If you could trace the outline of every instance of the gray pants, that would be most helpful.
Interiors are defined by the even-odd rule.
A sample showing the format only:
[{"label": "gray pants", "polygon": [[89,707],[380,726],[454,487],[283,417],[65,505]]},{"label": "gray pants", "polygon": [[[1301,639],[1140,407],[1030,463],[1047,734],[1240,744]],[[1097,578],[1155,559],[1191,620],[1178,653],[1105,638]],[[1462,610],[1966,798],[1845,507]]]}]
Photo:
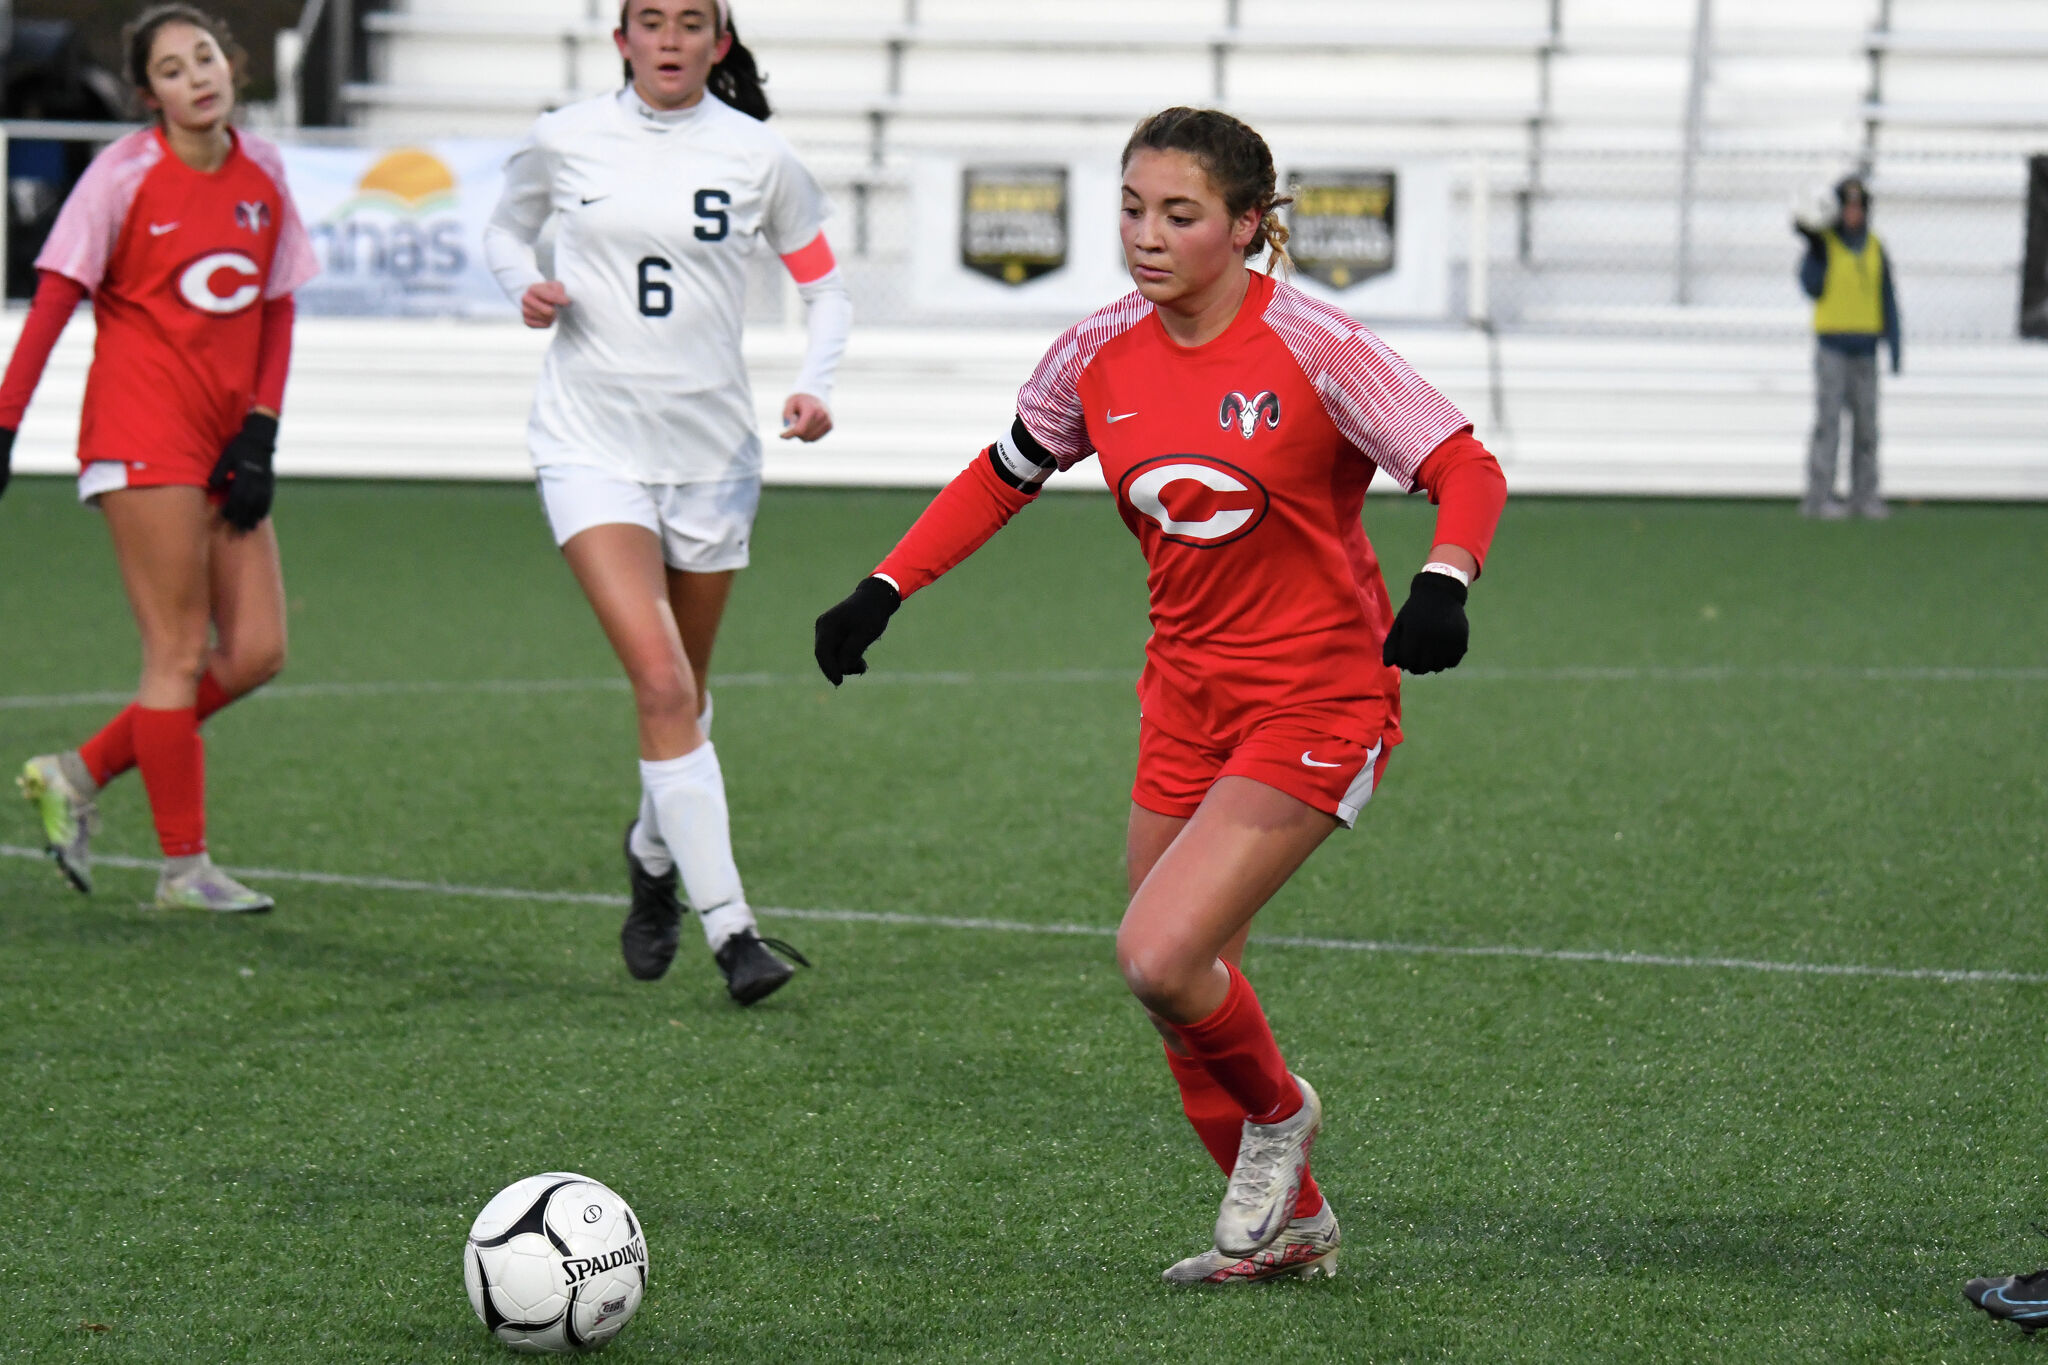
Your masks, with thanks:
[{"label": "gray pants", "polygon": [[1824,346],[1816,346],[1815,358],[1817,408],[1810,449],[1805,506],[1810,512],[1834,501],[1842,410],[1847,407],[1851,418],[1850,503],[1859,509],[1868,508],[1879,500],[1877,402],[1878,376],[1876,355],[1858,358]]}]

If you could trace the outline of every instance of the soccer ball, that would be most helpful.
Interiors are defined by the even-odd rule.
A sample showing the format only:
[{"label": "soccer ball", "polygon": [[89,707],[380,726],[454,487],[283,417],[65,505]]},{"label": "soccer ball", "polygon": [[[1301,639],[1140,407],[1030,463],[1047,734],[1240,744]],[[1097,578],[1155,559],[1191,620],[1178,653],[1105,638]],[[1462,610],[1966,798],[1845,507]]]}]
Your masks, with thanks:
[{"label": "soccer ball", "polygon": [[470,1229],[464,1253],[464,1276],[471,1305],[490,1333],[516,1352],[566,1354],[597,1350],[609,1342],[635,1314],[645,1290],[649,1264],[645,1234],[627,1204],[608,1187],[578,1174],[557,1172],[526,1178],[504,1189],[485,1206]]}]

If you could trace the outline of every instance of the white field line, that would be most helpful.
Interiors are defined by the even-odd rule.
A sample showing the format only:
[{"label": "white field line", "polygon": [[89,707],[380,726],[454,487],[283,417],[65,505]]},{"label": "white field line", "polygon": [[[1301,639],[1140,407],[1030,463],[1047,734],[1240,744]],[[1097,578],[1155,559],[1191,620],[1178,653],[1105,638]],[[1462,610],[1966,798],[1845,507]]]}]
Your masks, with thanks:
[{"label": "white field line", "polygon": [[[2048,682],[2048,667],[1785,667],[1781,668],[1605,666],[1542,668],[1491,668],[1481,666],[1457,669],[1429,680],[1428,686],[1440,681],[1556,683],[1592,682],[1707,683],[1738,681],[2020,683]],[[270,685],[253,694],[252,700],[281,701],[324,698],[488,694],[516,695],[626,691],[623,677],[590,678],[331,682]],[[1113,669],[878,672],[861,677],[853,686],[922,686],[1135,684],[1137,667]],[[0,711],[122,705],[133,699],[133,691],[104,690],[57,694],[0,695]],[[759,672],[716,675],[713,690],[824,685],[821,677],[809,672],[780,674]]]},{"label": "white field line", "polygon": [[[1807,976],[1870,978],[1964,984],[2048,984],[2048,974],[1976,969],[1906,968],[1851,964],[1790,962],[1724,957],[1693,957],[1597,950],[1566,950],[1506,945],[1443,945],[1317,937],[1254,935],[1250,942],[1261,946],[1331,952],[1464,958],[1510,958],[1580,964],[1742,971]],[[258,883],[283,881],[380,891],[533,903],[625,907],[628,898],[611,894],[465,885],[444,882],[278,869],[236,868],[232,874]],[[770,918],[1047,936],[1114,937],[1115,927],[1106,925],[1044,924],[1000,919],[867,911],[762,907],[758,913]],[[121,856],[99,856],[96,866],[155,871],[159,861]],[[38,850],[0,843],[0,858],[41,860],[45,855]]]}]

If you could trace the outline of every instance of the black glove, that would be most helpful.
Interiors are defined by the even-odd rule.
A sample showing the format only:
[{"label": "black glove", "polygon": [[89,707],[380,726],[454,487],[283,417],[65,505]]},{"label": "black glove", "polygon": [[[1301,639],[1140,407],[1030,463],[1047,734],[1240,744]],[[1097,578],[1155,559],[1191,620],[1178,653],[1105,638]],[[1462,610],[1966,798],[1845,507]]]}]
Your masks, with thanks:
[{"label": "black glove", "polygon": [[1449,575],[1426,571],[1417,573],[1411,584],[1409,597],[1398,613],[1383,645],[1382,658],[1385,665],[1402,668],[1413,674],[1428,674],[1456,666],[1466,653],[1470,630],[1464,609],[1468,593],[1465,585]]},{"label": "black glove", "polygon": [[210,491],[226,494],[220,513],[227,522],[241,532],[251,532],[269,515],[274,497],[275,480],[273,462],[278,426],[277,418],[253,412],[247,416],[239,433],[229,441],[213,468],[207,484]]},{"label": "black glove", "polygon": [[11,452],[17,434],[15,430],[0,427],[0,494],[4,494],[11,476]]},{"label": "black glove", "polygon": [[818,617],[815,624],[814,649],[816,660],[825,677],[836,687],[847,677],[866,673],[865,651],[884,633],[889,619],[901,605],[900,592],[878,576],[864,579],[847,598]]}]

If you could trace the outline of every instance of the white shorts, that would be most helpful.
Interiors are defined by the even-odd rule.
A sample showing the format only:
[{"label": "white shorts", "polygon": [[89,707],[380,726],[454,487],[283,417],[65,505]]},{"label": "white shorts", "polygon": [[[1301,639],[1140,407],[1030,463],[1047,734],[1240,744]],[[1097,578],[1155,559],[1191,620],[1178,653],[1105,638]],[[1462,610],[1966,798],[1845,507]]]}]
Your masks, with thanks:
[{"label": "white shorts", "polygon": [[592,526],[611,524],[640,525],[658,537],[667,566],[684,572],[709,573],[741,569],[749,564],[749,541],[761,494],[760,477],[678,485],[646,485],[590,466],[552,465],[537,470],[540,497],[558,547]]},{"label": "white shorts", "polygon": [[127,465],[121,461],[94,461],[85,465],[78,479],[78,497],[81,504],[96,507],[101,493],[126,489],[129,483]]}]

